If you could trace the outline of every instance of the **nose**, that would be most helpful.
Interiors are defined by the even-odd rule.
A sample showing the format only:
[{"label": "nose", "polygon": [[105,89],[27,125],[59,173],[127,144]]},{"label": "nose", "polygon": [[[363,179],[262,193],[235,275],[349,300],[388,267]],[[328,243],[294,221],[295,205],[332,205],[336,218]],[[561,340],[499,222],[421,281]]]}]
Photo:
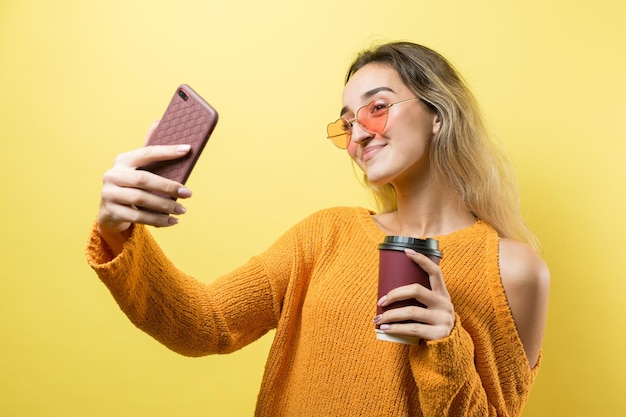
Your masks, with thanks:
[{"label": "nose", "polygon": [[351,141],[360,144],[372,138],[373,134],[364,129],[358,121],[354,121],[352,125],[351,134]]}]

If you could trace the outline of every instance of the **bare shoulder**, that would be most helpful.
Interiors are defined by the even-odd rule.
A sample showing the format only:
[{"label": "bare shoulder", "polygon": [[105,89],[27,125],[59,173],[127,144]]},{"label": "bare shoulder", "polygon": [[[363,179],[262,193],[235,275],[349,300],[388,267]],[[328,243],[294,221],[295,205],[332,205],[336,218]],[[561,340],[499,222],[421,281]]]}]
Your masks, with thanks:
[{"label": "bare shoulder", "polygon": [[501,238],[499,246],[499,261],[500,273],[507,298],[521,340],[524,346],[531,368],[537,362],[539,355],[544,332],[547,313],[550,282],[550,275],[548,267],[542,258],[529,246],[511,239]]},{"label": "bare shoulder", "polygon": [[545,287],[549,287],[550,275],[547,265],[534,249],[527,245],[512,239],[502,238],[499,245],[499,263],[501,276],[505,287],[510,287],[513,289],[521,290],[525,288],[529,290],[534,286],[538,290]]}]

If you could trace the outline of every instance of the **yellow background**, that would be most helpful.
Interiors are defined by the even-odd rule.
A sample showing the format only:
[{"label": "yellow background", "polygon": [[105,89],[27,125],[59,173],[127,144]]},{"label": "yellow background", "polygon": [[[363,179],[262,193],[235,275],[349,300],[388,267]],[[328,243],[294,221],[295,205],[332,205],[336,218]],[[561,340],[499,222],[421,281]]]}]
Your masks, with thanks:
[{"label": "yellow background", "polygon": [[625,3],[621,1],[373,1],[368,0],[166,1],[0,1],[0,220],[0,416],[113,416],[252,415],[270,337],[231,355],[192,359],[178,356],[133,327],[87,265],[82,251],[97,210],[101,177],[117,153],[141,146],[148,127],[159,118],[178,83],[189,83],[220,111],[221,120],[188,186],[196,193],[178,227],[154,232],[176,265],[207,282],[262,250],[290,225],[319,208],[337,205],[370,205],[369,196],[358,184],[346,155],[325,141],[325,124],[339,113],[343,73],[356,52],[376,41],[407,39],[426,44],[447,56],[463,73],[482,104],[492,134],[507,150],[520,178],[524,215],[542,241],[553,278],[550,313],[544,348],[544,363],[523,416],[619,416],[626,412],[626,270],[624,262],[626,227],[626,141],[623,124],[626,111]]}]

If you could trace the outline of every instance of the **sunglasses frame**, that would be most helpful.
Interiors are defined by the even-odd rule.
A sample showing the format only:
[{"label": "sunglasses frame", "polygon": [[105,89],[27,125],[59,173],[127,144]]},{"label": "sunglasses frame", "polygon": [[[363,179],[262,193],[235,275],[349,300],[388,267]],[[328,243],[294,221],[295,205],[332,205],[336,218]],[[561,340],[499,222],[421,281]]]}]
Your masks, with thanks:
[{"label": "sunglasses frame", "polygon": [[[352,139],[352,129],[355,122],[358,122],[362,129],[372,134],[382,133],[386,127],[389,113],[389,108],[397,104],[405,103],[406,102],[420,99],[418,96],[388,104],[383,103],[386,109],[386,118],[383,127],[378,131],[372,131],[367,129],[359,120],[359,114],[363,109],[368,107],[378,100],[373,100],[361,107],[356,111],[354,119],[348,120],[346,118],[342,117],[333,122],[328,124],[327,129],[327,135],[329,127],[343,120],[348,127],[349,125],[349,130],[337,135],[327,136],[328,139],[337,147],[341,149],[347,149]],[[336,143],[334,139],[342,136],[346,136],[345,146],[341,146]]]}]

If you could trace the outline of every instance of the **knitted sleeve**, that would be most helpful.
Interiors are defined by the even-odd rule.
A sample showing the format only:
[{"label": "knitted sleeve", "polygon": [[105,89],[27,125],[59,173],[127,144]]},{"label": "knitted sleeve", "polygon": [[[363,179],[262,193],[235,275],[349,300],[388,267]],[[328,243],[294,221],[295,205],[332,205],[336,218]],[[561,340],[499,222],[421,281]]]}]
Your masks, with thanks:
[{"label": "knitted sleeve", "polygon": [[426,343],[418,347],[412,347],[410,356],[411,364],[419,390],[419,399],[424,416],[432,417],[451,416],[470,416],[483,417],[496,415],[490,406],[479,376],[474,365],[474,352],[472,340],[459,323],[460,317],[456,316],[457,323],[449,337],[443,340]]},{"label": "knitted sleeve", "polygon": [[[455,326],[450,336],[442,340],[422,342],[420,345],[411,347],[410,354],[411,367],[419,390],[419,399],[424,415],[430,417],[453,416],[457,417],[520,416],[537,372],[538,364],[534,369],[530,369],[509,308],[502,286],[497,262],[486,269],[487,293],[483,302],[492,306],[495,321],[486,326],[486,330],[469,334],[462,320],[457,313]],[[498,239],[495,234],[486,241],[486,249],[497,261]]]},{"label": "knitted sleeve", "polygon": [[[271,282],[262,263],[254,257],[245,265],[208,285],[189,276],[178,270],[164,254],[145,227],[135,224],[131,238],[126,243],[122,253],[113,259],[106,244],[101,238],[95,227],[92,231],[87,249],[88,262],[108,288],[120,307],[135,325],[174,351],[189,356],[199,356],[214,353],[225,353],[234,351],[257,339],[269,330],[275,327],[280,313],[280,285]],[[280,266],[276,266],[275,272],[280,275]],[[288,271],[289,266],[283,264]]]}]

